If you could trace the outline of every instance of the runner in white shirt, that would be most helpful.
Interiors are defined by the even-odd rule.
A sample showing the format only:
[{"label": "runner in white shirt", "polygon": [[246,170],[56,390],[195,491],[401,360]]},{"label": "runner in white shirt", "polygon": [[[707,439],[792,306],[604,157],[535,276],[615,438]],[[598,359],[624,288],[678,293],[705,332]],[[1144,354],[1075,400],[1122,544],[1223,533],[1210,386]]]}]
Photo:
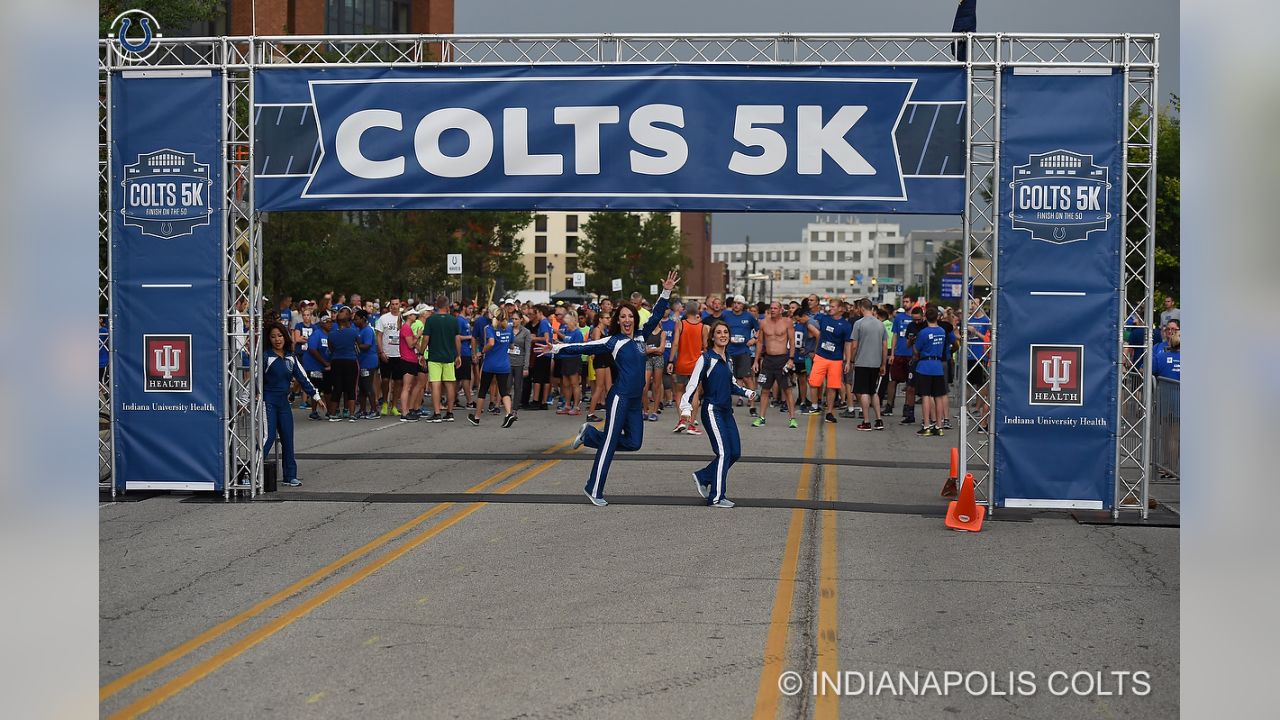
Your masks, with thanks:
[{"label": "runner in white shirt", "polygon": [[382,395],[384,399],[380,413],[385,416],[389,414],[400,415],[399,410],[388,407],[387,398],[400,398],[400,384],[404,373],[399,361],[400,355],[399,341],[400,317],[400,300],[393,297],[375,325],[376,343],[378,348]]}]

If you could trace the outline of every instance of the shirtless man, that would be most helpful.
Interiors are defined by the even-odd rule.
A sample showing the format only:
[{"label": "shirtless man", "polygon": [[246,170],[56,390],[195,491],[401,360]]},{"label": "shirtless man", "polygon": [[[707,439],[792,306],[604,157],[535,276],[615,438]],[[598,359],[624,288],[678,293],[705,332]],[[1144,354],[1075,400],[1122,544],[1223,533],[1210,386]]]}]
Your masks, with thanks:
[{"label": "shirtless man", "polygon": [[795,416],[794,400],[790,389],[796,354],[794,326],[792,322],[781,315],[781,303],[775,300],[770,304],[766,317],[760,321],[760,329],[756,339],[756,357],[753,370],[761,384],[761,398],[758,417],[751,423],[753,427],[765,426],[765,415],[773,397],[785,397],[789,418],[789,428],[796,429],[798,425]]}]

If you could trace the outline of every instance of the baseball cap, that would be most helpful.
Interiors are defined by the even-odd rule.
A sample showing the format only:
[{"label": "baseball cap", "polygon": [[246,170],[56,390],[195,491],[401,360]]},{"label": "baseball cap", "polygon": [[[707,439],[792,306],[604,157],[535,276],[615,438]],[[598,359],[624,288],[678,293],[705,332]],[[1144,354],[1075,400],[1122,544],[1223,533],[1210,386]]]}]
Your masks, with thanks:
[{"label": "baseball cap", "polygon": [[420,303],[415,308],[418,314],[428,313],[434,311],[434,307],[430,305]]},{"label": "baseball cap", "polygon": [[420,315],[422,311],[420,311],[415,307],[406,306],[400,313],[401,317],[404,317],[410,315]]},{"label": "baseball cap", "polygon": [[740,294],[733,296],[733,302],[746,303],[746,300],[744,296]]}]

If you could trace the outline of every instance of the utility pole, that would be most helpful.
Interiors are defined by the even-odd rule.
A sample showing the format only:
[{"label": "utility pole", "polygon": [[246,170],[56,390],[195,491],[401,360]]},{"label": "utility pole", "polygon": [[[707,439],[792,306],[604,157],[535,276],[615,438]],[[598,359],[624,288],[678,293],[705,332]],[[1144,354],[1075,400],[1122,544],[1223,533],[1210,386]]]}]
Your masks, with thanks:
[{"label": "utility pole", "polygon": [[743,293],[745,296],[749,281],[746,277],[751,274],[750,269],[750,259],[751,255],[750,250],[750,237],[748,234],[745,238],[745,245],[743,275]]}]

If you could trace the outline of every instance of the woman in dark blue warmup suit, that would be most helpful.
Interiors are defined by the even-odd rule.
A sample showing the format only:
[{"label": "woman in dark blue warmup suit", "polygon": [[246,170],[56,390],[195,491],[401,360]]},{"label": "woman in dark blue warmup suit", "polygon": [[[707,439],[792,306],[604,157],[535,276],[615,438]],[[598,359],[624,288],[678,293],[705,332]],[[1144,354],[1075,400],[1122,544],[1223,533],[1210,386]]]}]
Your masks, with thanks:
[{"label": "woman in dark blue warmup suit", "polygon": [[699,494],[708,499],[708,504],[714,507],[730,508],[735,505],[725,497],[728,470],[742,455],[739,435],[732,411],[732,396],[741,395],[753,402],[757,393],[739,385],[735,379],[725,354],[730,340],[730,329],[724,322],[714,321],[709,325],[707,349],[697,360],[680,403],[681,423],[689,424],[692,408],[691,402],[698,388],[702,388],[702,422],[716,458],[706,466],[693,474]]},{"label": "woman in dark blue warmup suit", "polygon": [[534,349],[539,355],[560,354],[610,354],[613,359],[613,383],[604,406],[608,414],[604,431],[584,422],[573,447],[585,445],[598,450],[584,492],[595,506],[607,505],[602,493],[614,451],[636,451],[641,447],[643,436],[643,400],[647,359],[644,338],[652,332],[664,315],[672,291],[679,279],[675,271],[671,271],[663,284],[664,289],[644,327],[638,327],[638,309],[625,302],[614,311],[610,335],[590,342],[570,344],[536,343]]},{"label": "woman in dark blue warmup suit", "polygon": [[266,409],[265,437],[263,447],[264,459],[268,458],[278,432],[283,453],[284,477],[282,484],[296,487],[300,485],[293,443],[293,418],[288,396],[291,381],[296,380],[321,411],[325,409],[322,398],[300,367],[298,361],[292,354],[292,339],[280,323],[271,323],[266,326],[267,346],[263,355],[263,393]]}]

